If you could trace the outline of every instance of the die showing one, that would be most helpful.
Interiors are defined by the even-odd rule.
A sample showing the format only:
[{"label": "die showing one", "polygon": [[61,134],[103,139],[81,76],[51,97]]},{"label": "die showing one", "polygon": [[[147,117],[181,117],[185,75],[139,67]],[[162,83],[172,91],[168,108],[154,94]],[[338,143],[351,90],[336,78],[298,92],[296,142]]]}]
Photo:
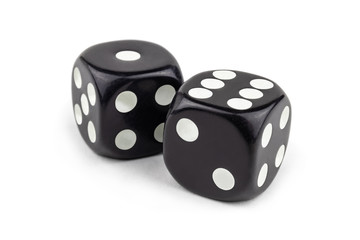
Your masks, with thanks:
[{"label": "die showing one", "polygon": [[131,159],[156,154],[162,151],[163,129],[166,115],[169,109],[170,104],[176,92],[183,82],[180,68],[176,60],[167,50],[160,46],[149,42],[129,40],[98,44],[87,49],[80,55],[74,64],[72,82],[72,94],[75,119],[81,134],[87,145],[98,154],[113,158],[124,159]]},{"label": "die showing one", "polygon": [[255,75],[237,71],[221,70],[200,73],[184,83],[178,92],[170,109],[165,127],[164,140],[164,157],[166,165],[173,177],[183,186],[193,192],[206,197],[224,201],[237,201],[251,199],[263,192],[274,179],[282,162],[287,146],[290,128],[291,110],[289,99],[281,88],[271,80]]}]

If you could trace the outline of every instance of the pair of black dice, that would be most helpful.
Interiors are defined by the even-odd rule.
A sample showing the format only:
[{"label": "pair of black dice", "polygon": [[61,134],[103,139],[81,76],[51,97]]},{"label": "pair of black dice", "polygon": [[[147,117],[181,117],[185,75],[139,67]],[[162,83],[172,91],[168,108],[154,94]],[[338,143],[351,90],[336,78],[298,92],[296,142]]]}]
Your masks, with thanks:
[{"label": "pair of black dice", "polygon": [[153,155],[163,151],[166,165],[173,177],[186,188],[200,195],[223,201],[236,201],[250,199],[258,195],[268,187],[276,175],[281,164],[287,147],[290,128],[291,110],[289,99],[280,87],[270,80],[253,74],[230,70],[217,70],[200,73],[184,83],[179,65],[173,56],[163,47],[149,42],[128,40],[105,43],[93,46],[84,51],[75,62],[72,81],[72,93],[75,118],[82,136],[91,149],[103,156],[120,159],[130,159]]}]

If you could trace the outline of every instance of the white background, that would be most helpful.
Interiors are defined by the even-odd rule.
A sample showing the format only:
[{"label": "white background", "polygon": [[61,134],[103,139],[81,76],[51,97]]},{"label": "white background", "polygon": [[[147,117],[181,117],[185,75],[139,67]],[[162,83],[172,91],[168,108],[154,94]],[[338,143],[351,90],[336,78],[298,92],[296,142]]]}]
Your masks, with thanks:
[{"label": "white background", "polygon": [[[0,107],[0,239],[153,239],[325,239],[331,237],[335,239],[359,239],[360,191],[359,123],[360,39],[360,18],[358,1],[247,1],[133,1],[33,1],[3,1],[0,5]],[[134,161],[119,161],[106,159],[95,154],[86,146],[78,132],[73,116],[71,98],[71,75],[73,62],[84,49],[97,43],[123,39],[140,39],[154,42],[164,46],[174,54],[181,65],[185,80],[202,71],[223,68],[234,69],[254,73],[274,80],[285,90],[292,102],[293,112],[292,130],[288,150],[281,169],[274,182],[265,193],[251,201],[238,203],[223,203],[197,196],[183,189],[168,174],[161,155]]]}]

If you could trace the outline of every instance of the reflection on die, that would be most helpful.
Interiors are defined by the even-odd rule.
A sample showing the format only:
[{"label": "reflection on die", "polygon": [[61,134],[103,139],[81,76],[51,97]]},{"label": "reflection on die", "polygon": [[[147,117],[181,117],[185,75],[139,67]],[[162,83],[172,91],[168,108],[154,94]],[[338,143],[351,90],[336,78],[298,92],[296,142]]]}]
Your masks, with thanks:
[{"label": "reflection on die", "polygon": [[121,159],[131,159],[156,154],[162,151],[163,131],[165,118],[174,95],[183,82],[180,68],[176,60],[167,50],[160,46],[149,42],[130,40],[98,44],[87,49],[79,56],[74,65],[72,77],[72,94],[75,119],[81,134],[86,143],[97,153],[104,156]]},{"label": "reflection on die", "polygon": [[165,127],[164,138],[164,157],[167,167],[175,179],[186,188],[202,196],[224,201],[237,201],[251,199],[263,192],[271,184],[281,165],[287,146],[291,121],[291,106],[288,98],[282,89],[271,80],[255,75],[237,71],[221,70],[200,73],[184,83],[178,92],[171,107]]}]

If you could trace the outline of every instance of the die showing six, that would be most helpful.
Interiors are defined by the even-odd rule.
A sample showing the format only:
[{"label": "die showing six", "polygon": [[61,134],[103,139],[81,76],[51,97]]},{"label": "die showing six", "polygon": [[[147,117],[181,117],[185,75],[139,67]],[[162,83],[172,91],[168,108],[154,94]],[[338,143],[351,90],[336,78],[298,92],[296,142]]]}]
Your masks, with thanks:
[{"label": "die showing six", "polygon": [[98,44],[87,49],[79,56],[74,65],[72,77],[72,88],[73,108],[76,122],[83,138],[90,148],[100,155],[120,159],[130,159],[153,155],[159,153],[163,150],[165,163],[172,176],[183,186],[194,193],[210,198],[223,201],[237,201],[251,199],[265,191],[276,175],[284,157],[287,146],[291,121],[291,107],[289,99],[281,88],[271,80],[252,74],[230,70],[214,70],[198,74],[183,84],[181,70],[175,58],[163,47],[150,42],[128,40]]},{"label": "die showing six", "polygon": [[177,90],[183,82],[180,68],[176,60],[165,48],[149,42],[130,40],[104,43],[93,46],[84,51],[75,62],[73,70],[72,92],[73,104],[76,122],[83,138],[90,148],[100,155],[120,159],[132,159],[156,154],[162,152],[163,131],[165,118],[172,100]]},{"label": "die showing six", "polygon": [[248,200],[258,195],[268,187],[277,173],[283,159],[288,141],[290,125],[290,102],[283,90],[273,82],[265,78],[244,72],[224,70],[216,70],[201,73],[186,81],[179,90],[174,101],[166,122],[164,137],[164,157],[166,165],[173,177],[183,186],[193,192],[203,196],[219,200],[230,201]]}]

